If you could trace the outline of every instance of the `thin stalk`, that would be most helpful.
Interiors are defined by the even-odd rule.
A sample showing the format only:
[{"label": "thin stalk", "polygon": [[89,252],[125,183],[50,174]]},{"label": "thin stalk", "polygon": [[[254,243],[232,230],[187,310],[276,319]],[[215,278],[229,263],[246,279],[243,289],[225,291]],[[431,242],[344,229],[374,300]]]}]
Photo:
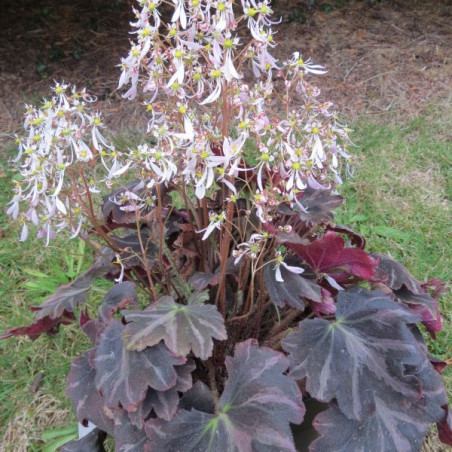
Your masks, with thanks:
[{"label": "thin stalk", "polygon": [[214,402],[215,408],[215,412],[219,414],[219,394],[216,382],[215,372],[215,368],[211,358],[207,361],[208,371],[209,385],[211,390]]}]

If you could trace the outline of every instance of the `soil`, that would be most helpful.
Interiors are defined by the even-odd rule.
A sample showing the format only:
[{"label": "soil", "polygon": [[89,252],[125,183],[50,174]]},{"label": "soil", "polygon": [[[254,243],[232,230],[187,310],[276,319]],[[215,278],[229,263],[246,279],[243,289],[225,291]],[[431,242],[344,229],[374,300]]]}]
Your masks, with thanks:
[{"label": "soil", "polygon": [[[316,0],[313,7],[308,7],[308,0],[273,0],[275,17],[281,17],[281,22],[274,27],[278,31],[275,55],[282,60],[296,50],[301,51],[304,59],[310,57],[317,63],[326,65],[329,71],[325,76],[316,76],[315,83],[322,88],[324,98],[333,101],[345,116],[352,119],[362,115],[376,115],[384,119],[391,115],[401,119],[413,117],[437,99],[452,98],[452,0],[388,0],[381,2],[370,0],[358,2],[350,0],[323,2]],[[13,132],[19,130],[24,102],[36,102],[48,93],[49,86],[55,80],[73,83],[80,87],[85,86],[102,100],[99,106],[113,128],[134,128],[138,119],[134,114],[135,104],[122,99],[116,88],[119,75],[118,64],[129,48],[129,21],[133,19],[129,0],[0,0],[0,144],[8,142]]]}]

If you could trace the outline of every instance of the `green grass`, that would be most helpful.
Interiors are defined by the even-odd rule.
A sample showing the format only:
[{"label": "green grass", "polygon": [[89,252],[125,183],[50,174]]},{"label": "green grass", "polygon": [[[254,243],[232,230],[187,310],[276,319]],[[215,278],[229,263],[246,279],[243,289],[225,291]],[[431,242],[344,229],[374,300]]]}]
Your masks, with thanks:
[{"label": "green grass", "polygon": [[[44,334],[34,342],[22,337],[0,341],[0,443],[5,451],[42,451],[41,435],[44,430],[63,428],[77,423],[65,394],[65,384],[71,361],[83,351],[90,347],[89,341],[76,325],[61,327],[60,334],[50,337]],[[4,177],[0,177],[0,231],[3,236],[0,240],[0,331],[12,327],[31,324],[33,318],[29,308],[38,305],[61,284],[65,284],[82,272],[90,265],[92,253],[76,240],[68,242],[57,240],[45,249],[41,241],[29,240],[24,243],[17,242],[20,232],[19,226],[9,224],[4,213],[6,202],[10,199],[13,173],[8,170],[8,161],[14,154],[13,147],[1,150],[0,163]],[[95,287],[92,297],[96,302],[107,289],[106,282]]]},{"label": "green grass", "polygon": [[[356,150],[356,177],[345,182],[343,193],[348,202],[338,211],[337,220],[359,230],[368,238],[368,250],[388,254],[405,264],[415,277],[422,281],[434,278],[452,281],[452,269],[448,261],[452,244],[449,202],[452,197],[450,182],[451,137],[448,125],[452,122],[452,109],[448,107],[431,111],[416,119],[402,125],[382,125],[363,120],[353,124],[355,141],[359,146]],[[0,342],[0,364],[1,372],[0,395],[0,441],[7,450],[42,450],[40,440],[43,430],[61,429],[75,425],[76,421],[65,393],[65,381],[72,359],[91,345],[76,325],[61,328],[61,334],[52,337],[44,336],[33,342],[25,338],[15,338]],[[55,289],[58,284],[66,282],[89,265],[90,254],[74,241],[68,243],[57,240],[49,248],[42,248],[42,242],[30,240],[23,244],[16,242],[20,229],[7,223],[3,207],[10,197],[10,189],[13,173],[7,170],[7,160],[14,154],[11,148],[0,152],[0,163],[4,177],[0,177],[0,229],[5,235],[0,240],[0,329],[28,324],[33,317],[27,308],[37,304]],[[452,297],[450,287],[441,301],[444,323],[444,328],[436,341],[429,341],[432,352],[444,359],[450,358],[452,342]],[[444,374],[449,393],[452,388],[452,370],[447,369]],[[37,390],[32,389],[38,375],[43,375]],[[105,288],[100,287],[94,298],[100,294]],[[127,147],[128,138],[122,143]]]},{"label": "green grass", "polygon": [[[342,193],[347,202],[339,209],[335,219],[356,229],[367,238],[367,251],[388,254],[405,265],[413,275],[422,282],[437,278],[448,283],[452,280],[452,268],[450,260],[452,247],[452,236],[450,204],[452,199],[451,174],[452,152],[450,125],[452,118],[452,108],[448,107],[431,111],[402,125],[396,124],[389,125],[373,124],[363,120],[354,124],[354,140],[358,147],[356,152],[355,177],[346,181]],[[439,303],[443,318],[443,329],[437,336],[437,341],[428,339],[430,351],[444,360],[451,359],[452,345],[452,293],[450,284]],[[445,370],[443,376],[447,383],[449,394],[452,398],[452,365]]]}]

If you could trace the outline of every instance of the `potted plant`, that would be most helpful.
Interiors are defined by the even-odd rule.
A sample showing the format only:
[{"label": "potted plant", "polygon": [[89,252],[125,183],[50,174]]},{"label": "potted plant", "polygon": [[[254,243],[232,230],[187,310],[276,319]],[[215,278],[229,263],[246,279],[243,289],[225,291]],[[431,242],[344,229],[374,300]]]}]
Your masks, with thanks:
[{"label": "potted plant", "polygon": [[[421,284],[400,264],[386,256],[366,253],[364,238],[346,226],[335,224],[333,211],[343,200],[337,193],[343,166],[347,167],[349,130],[339,122],[331,104],[319,99],[319,90],[308,81],[309,75],[324,73],[324,69],[297,53],[281,64],[269,53],[274,44],[270,1],[258,1],[141,0],[135,11],[134,40],[129,55],[122,60],[119,87],[128,86],[125,98],[139,99],[149,120],[146,141],[134,149],[116,149],[103,134],[103,117],[89,106],[96,99],[63,83],[55,84],[52,96],[39,107],[27,106],[25,121],[26,136],[18,139],[21,176],[7,212],[23,223],[21,240],[26,240],[31,222],[46,242],[68,230],[97,250],[97,259],[87,271],[36,307],[33,325],[6,330],[3,336],[54,334],[59,326],[76,321],[94,344],[72,363],[66,388],[80,422],[97,426],[88,435],[63,447],[67,451],[103,450],[104,435],[113,436],[116,450],[189,451],[292,451],[306,447],[312,439],[311,423],[317,433],[309,446],[311,451],[419,451],[430,424],[437,422],[441,439],[452,445],[446,395],[439,373],[445,364],[430,356],[417,324],[423,323],[432,336],[441,328],[437,299],[443,287],[437,282]],[[94,317],[86,307],[90,288],[95,278],[106,278],[114,282]],[[296,447],[292,431],[307,418],[297,435]],[[242,38],[244,29],[250,30],[250,39]]]}]

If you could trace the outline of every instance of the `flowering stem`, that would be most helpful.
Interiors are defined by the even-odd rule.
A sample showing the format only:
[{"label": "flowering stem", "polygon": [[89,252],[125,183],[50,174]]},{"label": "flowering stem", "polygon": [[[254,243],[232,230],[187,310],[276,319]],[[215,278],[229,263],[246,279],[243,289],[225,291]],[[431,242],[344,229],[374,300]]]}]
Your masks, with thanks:
[{"label": "flowering stem", "polygon": [[142,260],[147,276],[149,284],[151,289],[152,297],[154,302],[157,301],[157,296],[154,284],[152,278],[150,270],[147,259],[147,252],[142,240],[141,231],[139,225],[139,215],[138,210],[135,211],[136,215],[137,233],[137,234],[139,242],[142,255]]},{"label": "flowering stem", "polygon": [[215,408],[215,412],[219,414],[219,395],[217,386],[216,381],[215,373],[215,369],[214,365],[212,361],[213,358],[211,358],[207,361],[208,371],[209,385],[212,392]]}]

